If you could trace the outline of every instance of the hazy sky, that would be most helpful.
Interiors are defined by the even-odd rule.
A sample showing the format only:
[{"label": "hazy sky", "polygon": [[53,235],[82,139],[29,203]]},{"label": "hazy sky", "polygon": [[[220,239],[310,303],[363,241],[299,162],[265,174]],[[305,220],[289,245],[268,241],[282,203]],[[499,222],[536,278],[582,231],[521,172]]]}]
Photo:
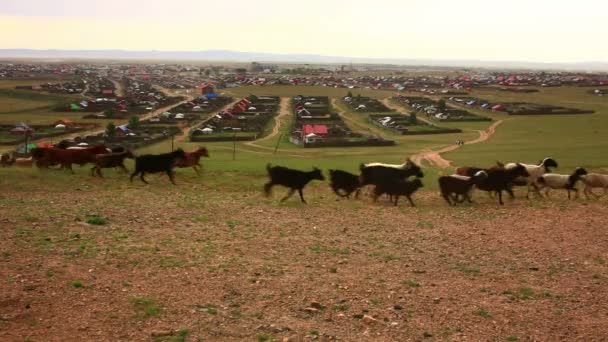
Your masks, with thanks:
[{"label": "hazy sky", "polygon": [[339,1],[335,0],[231,0],[227,1],[189,0],[154,1],[150,0],[0,0],[0,48],[71,49],[192,50],[223,49],[277,53],[305,53],[357,57],[505,60],[557,62],[588,61],[608,61],[608,0],[364,0]]}]

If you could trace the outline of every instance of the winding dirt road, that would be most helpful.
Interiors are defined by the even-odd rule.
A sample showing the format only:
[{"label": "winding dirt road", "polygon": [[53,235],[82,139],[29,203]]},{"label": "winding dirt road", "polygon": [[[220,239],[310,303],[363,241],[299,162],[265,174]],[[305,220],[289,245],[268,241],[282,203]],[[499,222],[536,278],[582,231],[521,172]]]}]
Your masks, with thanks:
[{"label": "winding dirt road", "polygon": [[258,142],[265,141],[273,138],[279,134],[281,125],[281,119],[286,116],[290,114],[289,98],[285,97],[280,97],[280,105],[279,114],[274,118],[275,124],[270,134],[257,140],[245,142],[244,144],[250,146],[259,147],[263,147],[256,144]]},{"label": "winding dirt road", "polygon": [[[436,166],[440,168],[444,168],[453,167],[452,162],[442,157],[440,154],[456,150],[461,146],[459,145],[451,145],[437,150],[423,151],[411,157],[412,160],[418,164],[420,164],[423,160],[427,160],[431,164]],[[479,133],[479,137],[473,140],[467,141],[463,143],[469,145],[480,143],[488,140],[496,131],[497,126],[504,122],[504,120],[500,120],[493,123],[486,131],[480,130],[476,131]]]},{"label": "winding dirt road", "polygon": [[202,119],[201,122],[195,124],[191,126],[183,127],[179,127],[183,129],[182,130],[183,134],[176,137],[174,141],[176,143],[185,141],[186,139],[189,135],[192,130],[198,127],[203,123],[213,116],[221,112],[230,108],[238,102],[241,100],[236,100],[224,106],[217,110],[210,113],[209,114],[206,118]]}]

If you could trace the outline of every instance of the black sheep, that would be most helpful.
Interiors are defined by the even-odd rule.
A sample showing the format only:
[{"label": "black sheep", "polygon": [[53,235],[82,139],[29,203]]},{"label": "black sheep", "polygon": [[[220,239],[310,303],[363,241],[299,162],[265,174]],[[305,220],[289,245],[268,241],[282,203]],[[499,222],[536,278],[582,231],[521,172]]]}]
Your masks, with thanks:
[{"label": "black sheep", "polygon": [[[441,176],[438,180],[439,185],[442,196],[450,205],[455,205],[462,202],[466,199],[470,203],[472,203],[470,196],[473,186],[481,183],[486,180],[488,176],[487,172],[482,170],[477,172],[471,177],[459,175]],[[458,199],[459,195],[463,197],[461,200]]]},{"label": "black sheep", "polygon": [[[361,174],[360,177],[360,181],[361,187],[368,185],[377,185],[384,182],[395,182],[398,180],[404,180],[411,176],[413,176],[422,178],[424,175],[420,167],[410,160],[408,159],[402,167],[395,167],[379,165],[367,166],[363,164],[360,165]],[[358,197],[360,189],[358,189],[355,197]]]},{"label": "black sheep", "polygon": [[345,171],[339,170],[333,170],[329,169],[330,177],[330,185],[335,194],[341,197],[349,198],[352,193],[360,188],[359,176],[350,173]]},{"label": "black sheep", "polygon": [[281,185],[290,188],[289,193],[280,201],[282,202],[289,198],[297,190],[303,203],[306,203],[303,196],[302,190],[310,181],[315,179],[323,181],[325,179],[321,171],[316,167],[311,171],[306,172],[306,171],[295,170],[280,166],[275,166],[273,167],[269,164],[267,164],[267,171],[270,178],[270,181],[264,185],[264,191],[267,197],[270,196],[273,185]]},{"label": "black sheep", "polygon": [[130,179],[131,183],[136,174],[140,174],[140,178],[144,183],[149,184],[144,178],[145,173],[153,173],[166,172],[174,186],[175,184],[172,168],[176,160],[186,157],[184,152],[181,148],[172,152],[158,155],[143,155],[135,158],[135,171],[131,174]]},{"label": "black sheep", "polygon": [[418,178],[417,178],[410,181],[406,180],[388,180],[380,183],[376,185],[374,192],[374,201],[383,194],[387,194],[394,198],[394,205],[397,206],[398,200],[400,196],[405,196],[409,201],[412,207],[415,206],[411,198],[411,195],[423,186],[422,181]]},{"label": "black sheep", "polygon": [[514,195],[512,189],[514,180],[518,177],[527,177],[529,174],[524,165],[517,163],[515,167],[506,169],[489,169],[485,170],[488,175],[487,179],[479,184],[477,184],[477,188],[481,190],[498,193],[499,203],[503,206],[502,195],[502,191],[506,191],[514,199]]}]

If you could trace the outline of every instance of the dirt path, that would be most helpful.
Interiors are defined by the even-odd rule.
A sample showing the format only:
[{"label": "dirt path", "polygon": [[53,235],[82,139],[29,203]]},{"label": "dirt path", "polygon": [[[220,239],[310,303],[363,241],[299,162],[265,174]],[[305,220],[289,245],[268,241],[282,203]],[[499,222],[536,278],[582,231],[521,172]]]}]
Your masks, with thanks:
[{"label": "dirt path", "polygon": [[119,81],[112,79],[109,80],[114,84],[115,88],[115,95],[119,97],[124,97],[125,95],[125,88],[123,83]]},{"label": "dirt path", "polygon": [[279,114],[274,118],[275,124],[270,134],[262,138],[244,143],[245,145],[257,147],[262,147],[255,144],[258,142],[269,140],[275,137],[280,131],[281,123],[281,119],[286,116],[290,114],[289,98],[285,97],[280,97],[280,107]]},{"label": "dirt path", "polygon": [[[404,106],[394,104],[390,102],[390,98],[385,98],[382,102],[385,106],[395,111],[400,112],[407,112],[407,111]],[[417,120],[433,125],[435,125],[436,124],[426,118],[416,115]]]},{"label": "dirt path", "polygon": [[[420,164],[423,160],[427,160],[431,164],[436,166],[440,168],[447,168],[453,166],[451,161],[444,159],[440,154],[448,152],[458,149],[461,145],[449,145],[449,146],[436,150],[424,151],[412,156],[412,160],[418,164]],[[488,140],[496,131],[496,127],[501,124],[505,120],[499,120],[492,124],[486,131],[480,130],[476,131],[479,133],[479,137],[473,140],[467,141],[463,143],[468,145],[480,143]]]},{"label": "dirt path", "polygon": [[229,108],[230,108],[238,102],[241,100],[236,100],[224,106],[218,110],[216,111],[211,112],[208,116],[202,119],[202,121],[191,126],[183,127],[182,130],[183,134],[175,138],[174,142],[182,142],[186,140],[192,130],[198,127],[203,123],[213,116]]}]

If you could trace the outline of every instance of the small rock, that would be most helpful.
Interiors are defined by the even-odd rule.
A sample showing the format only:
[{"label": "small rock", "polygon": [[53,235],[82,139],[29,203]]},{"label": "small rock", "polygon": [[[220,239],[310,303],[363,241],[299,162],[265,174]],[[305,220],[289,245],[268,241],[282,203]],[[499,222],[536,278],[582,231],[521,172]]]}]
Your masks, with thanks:
[{"label": "small rock", "polygon": [[391,322],[391,326],[398,326],[399,323],[397,322]]},{"label": "small rock", "polygon": [[354,314],[352,317],[356,319],[363,319],[364,317],[364,315],[362,314]]},{"label": "small rock", "polygon": [[373,317],[369,315],[364,315],[363,317],[363,321],[364,323],[370,325],[368,324],[373,324],[378,323],[378,320]]},{"label": "small rock", "polygon": [[304,311],[311,313],[315,313],[319,312],[319,310],[315,308],[309,307],[305,308]]},{"label": "small rock", "polygon": [[169,336],[174,334],[174,331],[172,330],[160,330],[158,331],[152,331],[151,334],[152,337],[156,337]]},{"label": "small rock", "polygon": [[439,303],[441,299],[440,297],[437,297],[433,299],[434,304],[435,303]]},{"label": "small rock", "polygon": [[540,269],[538,267],[532,266],[533,267],[529,267],[528,269],[533,271],[537,271]]},{"label": "small rock", "polygon": [[313,301],[312,303],[311,301],[310,307],[320,310],[324,309],[323,308],[323,307],[319,302]]}]

